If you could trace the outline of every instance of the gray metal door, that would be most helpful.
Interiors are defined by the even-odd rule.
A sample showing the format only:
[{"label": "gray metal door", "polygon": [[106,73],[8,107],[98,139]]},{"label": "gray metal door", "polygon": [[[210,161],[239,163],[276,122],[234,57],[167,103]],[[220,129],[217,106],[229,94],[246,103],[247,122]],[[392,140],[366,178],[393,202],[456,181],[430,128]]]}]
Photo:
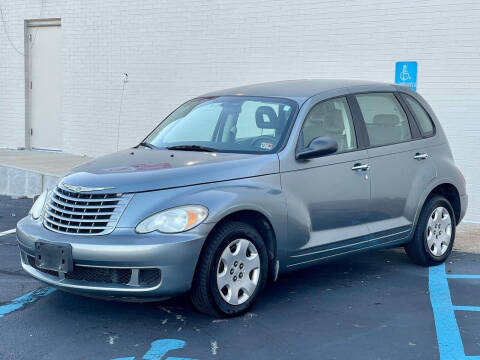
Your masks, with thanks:
[{"label": "gray metal door", "polygon": [[406,239],[410,233],[419,201],[428,184],[435,177],[435,168],[426,150],[426,142],[415,134],[413,125],[396,97],[391,93],[369,93],[355,95],[365,123],[370,145],[368,150],[371,180],[371,217],[369,221],[369,228],[374,239],[381,239],[383,243],[391,243]]},{"label": "gray metal door", "polygon": [[62,150],[61,102],[63,90],[61,50],[62,46],[62,35],[59,21],[37,21],[29,23],[27,40],[28,48],[29,67],[28,96],[28,120],[30,144],[31,148],[40,149]]},{"label": "gray metal door", "polygon": [[369,234],[367,223],[369,218],[370,186],[369,170],[352,170],[356,164],[366,164],[368,160],[367,151],[363,150],[349,153],[339,154],[311,160],[307,163],[299,163],[296,171],[285,172],[281,174],[282,187],[286,195],[288,210],[288,230],[290,261],[290,265],[309,263],[321,258],[334,256],[340,253],[349,251],[350,247],[366,240]]},{"label": "gray metal door", "polygon": [[419,200],[427,187],[435,175],[435,168],[425,146],[425,140],[413,140],[405,143],[369,149],[369,158],[371,178],[371,218],[369,222],[369,228],[374,237],[389,236],[392,242],[408,236],[411,230]]},{"label": "gray metal door", "polygon": [[370,182],[367,151],[358,149],[351,113],[345,97],[339,97],[320,102],[311,107],[306,117],[299,134],[299,146],[306,147],[315,137],[328,136],[336,141],[339,147],[337,153],[308,160],[294,160],[281,158],[281,184],[286,197],[288,212],[288,249],[279,249],[289,254],[289,267],[309,264],[320,259],[336,256],[342,253],[358,250],[359,244],[367,244],[369,232],[367,224],[369,218]]}]

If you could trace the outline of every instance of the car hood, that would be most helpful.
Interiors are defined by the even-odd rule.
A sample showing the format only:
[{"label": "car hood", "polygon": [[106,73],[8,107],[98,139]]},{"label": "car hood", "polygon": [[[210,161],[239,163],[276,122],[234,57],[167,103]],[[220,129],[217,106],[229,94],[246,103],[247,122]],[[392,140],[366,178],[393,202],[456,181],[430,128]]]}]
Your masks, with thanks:
[{"label": "car hood", "polygon": [[164,189],[216,182],[271,174],[279,172],[279,160],[276,154],[257,155],[245,154],[200,152],[192,151],[177,151],[145,149],[130,149],[97,158],[75,168],[61,180],[65,184],[90,188],[102,188],[103,193],[117,193],[147,191]]}]

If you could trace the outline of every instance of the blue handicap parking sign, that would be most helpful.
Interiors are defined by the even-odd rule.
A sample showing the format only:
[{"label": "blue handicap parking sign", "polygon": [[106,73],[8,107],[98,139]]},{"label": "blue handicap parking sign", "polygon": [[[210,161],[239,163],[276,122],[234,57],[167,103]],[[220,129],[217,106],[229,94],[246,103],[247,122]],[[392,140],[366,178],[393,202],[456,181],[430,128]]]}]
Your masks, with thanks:
[{"label": "blue handicap parking sign", "polygon": [[395,81],[396,84],[406,85],[411,87],[411,89],[415,91],[417,87],[417,62],[396,62]]}]

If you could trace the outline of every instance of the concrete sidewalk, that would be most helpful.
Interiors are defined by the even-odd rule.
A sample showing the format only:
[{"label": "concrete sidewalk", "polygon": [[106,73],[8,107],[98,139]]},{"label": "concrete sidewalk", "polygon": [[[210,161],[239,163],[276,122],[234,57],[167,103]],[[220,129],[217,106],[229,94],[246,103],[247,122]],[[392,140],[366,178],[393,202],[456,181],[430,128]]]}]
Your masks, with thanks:
[{"label": "concrete sidewalk", "polygon": [[72,168],[85,162],[90,160],[91,158],[84,156],[80,156],[54,152],[40,151],[12,150],[0,150],[0,195],[7,195],[17,197],[32,197],[41,193],[44,189],[53,187],[58,179]]}]

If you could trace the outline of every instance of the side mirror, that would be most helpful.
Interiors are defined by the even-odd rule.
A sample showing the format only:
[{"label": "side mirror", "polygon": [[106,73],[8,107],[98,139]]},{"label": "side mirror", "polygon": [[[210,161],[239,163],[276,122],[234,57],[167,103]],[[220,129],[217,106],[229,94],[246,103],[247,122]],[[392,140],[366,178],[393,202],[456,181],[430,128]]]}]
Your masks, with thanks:
[{"label": "side mirror", "polygon": [[337,142],[330,137],[326,136],[327,137],[318,137],[313,139],[307,148],[301,150],[296,153],[296,159],[308,159],[315,158],[323,156],[334,153],[338,150],[338,146]]}]

